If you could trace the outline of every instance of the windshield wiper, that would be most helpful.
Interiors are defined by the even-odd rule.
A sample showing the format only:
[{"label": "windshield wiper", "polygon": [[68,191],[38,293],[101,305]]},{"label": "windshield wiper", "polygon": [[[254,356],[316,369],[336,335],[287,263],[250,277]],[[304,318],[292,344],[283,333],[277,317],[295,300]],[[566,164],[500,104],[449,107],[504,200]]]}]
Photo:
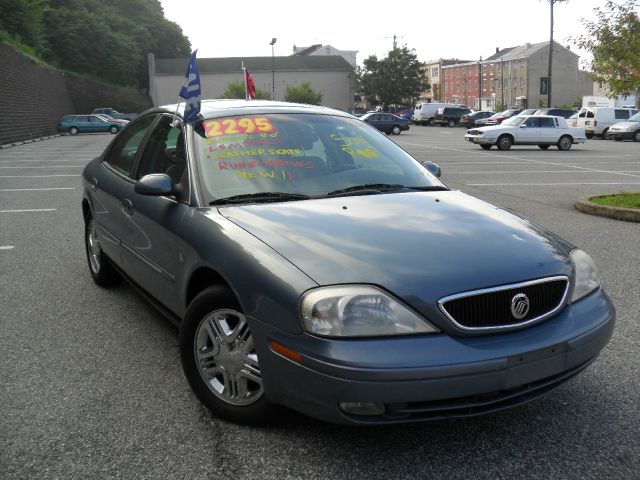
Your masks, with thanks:
[{"label": "windshield wiper", "polygon": [[448,190],[447,188],[439,185],[429,186],[408,186],[400,184],[371,183],[371,184],[356,185],[329,192],[326,196],[334,196],[347,195],[353,193],[360,193],[364,194],[373,193],[380,193],[386,191],[394,191],[406,189],[407,190],[430,191],[437,191]]},{"label": "windshield wiper", "polygon": [[308,195],[282,192],[258,192],[254,193],[236,195],[228,197],[216,199],[210,202],[209,205],[234,204],[243,203],[247,203],[247,201],[260,202],[271,202],[306,199],[312,198]]}]

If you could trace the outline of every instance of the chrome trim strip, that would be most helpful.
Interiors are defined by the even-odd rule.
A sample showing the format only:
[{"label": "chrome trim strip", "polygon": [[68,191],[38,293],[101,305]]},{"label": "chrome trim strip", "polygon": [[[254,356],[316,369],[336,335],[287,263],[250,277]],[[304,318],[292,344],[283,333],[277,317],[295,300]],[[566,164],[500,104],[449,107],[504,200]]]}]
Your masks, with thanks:
[{"label": "chrome trim strip", "polygon": [[[531,281],[524,282],[496,287],[477,290],[451,295],[443,298],[438,301],[438,307],[448,320],[457,328],[466,331],[486,331],[501,330],[501,331],[518,328],[539,322],[551,316],[560,310],[566,303],[570,287],[569,277],[562,275],[560,276],[548,277]],[[459,323],[449,314],[444,306],[446,302],[463,298],[513,289],[550,282],[561,280],[566,281],[565,290],[561,299],[556,307],[543,315],[533,318],[523,322],[506,325],[482,327],[468,327]]]}]

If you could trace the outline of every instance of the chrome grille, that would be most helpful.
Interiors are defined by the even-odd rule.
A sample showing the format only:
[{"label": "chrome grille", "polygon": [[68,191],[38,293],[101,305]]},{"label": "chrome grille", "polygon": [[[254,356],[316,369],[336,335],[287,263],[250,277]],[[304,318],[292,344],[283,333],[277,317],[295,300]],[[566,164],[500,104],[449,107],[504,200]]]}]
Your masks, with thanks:
[{"label": "chrome grille", "polygon": [[[564,305],[568,291],[569,283],[568,278],[564,276],[558,276],[532,281],[463,293],[446,297],[438,302],[441,310],[454,325],[464,330],[491,330],[515,328],[541,321],[557,312]],[[528,298],[529,304],[528,312],[522,318],[517,318],[512,308],[512,304],[516,298],[521,298],[523,294]]]}]

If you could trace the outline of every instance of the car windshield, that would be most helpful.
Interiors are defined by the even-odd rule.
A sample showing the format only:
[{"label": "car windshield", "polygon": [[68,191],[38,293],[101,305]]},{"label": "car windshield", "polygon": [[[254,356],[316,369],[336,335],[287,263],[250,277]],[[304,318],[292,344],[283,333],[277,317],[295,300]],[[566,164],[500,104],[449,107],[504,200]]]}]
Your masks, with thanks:
[{"label": "car windshield", "polygon": [[505,111],[498,112],[492,115],[490,118],[498,118],[504,116],[508,114],[509,110],[505,110]]},{"label": "car windshield", "polygon": [[278,113],[224,118],[206,119],[194,125],[194,135],[201,186],[207,201],[247,195],[276,193],[292,200],[296,196],[321,197],[342,190],[362,186],[371,186],[370,193],[404,186],[417,189],[441,189],[446,187],[424,167],[384,135],[362,121],[345,117],[315,114],[286,114]]},{"label": "car windshield", "polygon": [[502,122],[502,125],[513,126],[517,126],[527,119],[526,118],[526,117],[517,116],[513,116]]},{"label": "car windshield", "polygon": [[639,112],[630,117],[628,121],[635,122],[640,122],[640,112]]}]

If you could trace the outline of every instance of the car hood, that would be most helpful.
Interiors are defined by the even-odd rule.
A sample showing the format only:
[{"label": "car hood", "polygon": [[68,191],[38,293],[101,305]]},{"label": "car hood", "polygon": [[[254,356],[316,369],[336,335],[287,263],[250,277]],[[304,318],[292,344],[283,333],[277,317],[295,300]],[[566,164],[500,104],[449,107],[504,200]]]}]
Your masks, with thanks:
[{"label": "car hood", "polygon": [[476,127],[475,130],[480,130],[485,133],[495,131],[503,131],[514,127],[509,126],[509,125],[498,124],[496,125],[489,125],[481,127]]},{"label": "car hood", "polygon": [[613,124],[610,128],[611,129],[615,128],[618,129],[632,129],[636,127],[640,126],[640,122],[632,122],[629,121],[625,122],[621,122]]},{"label": "car hood", "polygon": [[438,299],[450,294],[560,274],[571,275],[571,265],[568,256],[572,246],[542,228],[506,211],[460,192],[452,191],[413,192],[329,198],[266,204],[220,207],[219,212],[228,219],[263,241],[278,252],[320,285],[355,283],[377,284],[399,296],[426,315]]}]

